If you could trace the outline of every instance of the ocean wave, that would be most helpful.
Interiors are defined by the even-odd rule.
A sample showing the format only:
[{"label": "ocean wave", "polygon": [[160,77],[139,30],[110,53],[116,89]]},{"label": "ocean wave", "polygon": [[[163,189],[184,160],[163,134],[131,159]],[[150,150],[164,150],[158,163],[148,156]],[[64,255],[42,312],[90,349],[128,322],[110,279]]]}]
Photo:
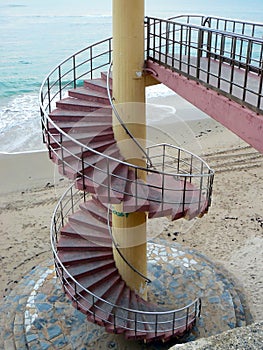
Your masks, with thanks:
[{"label": "ocean wave", "polygon": [[20,80],[19,79],[14,82],[15,81],[10,81],[4,80],[0,81],[0,94],[1,98],[12,97],[12,96],[16,97],[18,95],[33,93],[37,93],[35,92],[38,91],[40,87],[40,83],[38,81],[34,81],[31,79],[24,80],[26,79]]},{"label": "ocean wave", "polygon": [[0,133],[5,132],[15,127],[21,126],[27,123],[31,123],[40,117],[39,116],[38,94],[23,94],[7,100],[3,106],[1,102],[0,117]]}]

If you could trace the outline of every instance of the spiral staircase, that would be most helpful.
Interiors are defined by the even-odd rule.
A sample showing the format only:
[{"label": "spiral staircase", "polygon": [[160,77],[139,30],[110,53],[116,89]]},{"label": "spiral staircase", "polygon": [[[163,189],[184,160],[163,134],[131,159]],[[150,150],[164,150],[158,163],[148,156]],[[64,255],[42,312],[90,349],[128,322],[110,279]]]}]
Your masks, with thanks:
[{"label": "spiral staircase", "polygon": [[[112,124],[112,115],[115,110],[111,96],[111,74],[104,72],[111,62],[111,39],[106,39],[72,56],[53,70],[41,86],[40,100],[44,143],[46,142],[51,160],[57,164],[60,173],[72,180],[73,184],[65,193],[60,200],[53,215],[51,231],[51,239],[56,271],[66,294],[72,301],[73,306],[86,315],[89,321],[104,327],[107,332],[122,334],[128,339],[150,342],[157,340],[165,341],[183,336],[192,329],[201,311],[201,300],[197,298],[187,305],[183,305],[180,309],[168,309],[163,305],[154,304],[146,301],[130,288],[120,274],[114,261],[113,248],[120,256],[134,273],[139,273],[146,284],[150,283],[149,279],[141,274],[122,254],[111,230],[112,205],[122,203],[124,212],[119,214],[128,216],[131,212],[147,212],[148,220],[165,216],[173,220],[183,218],[190,219],[204,215],[210,206],[213,180],[213,172],[201,158],[179,147],[168,144],[151,145],[142,153],[147,165],[143,167],[136,166],[125,161],[115,139]],[[130,136],[135,149],[141,146]],[[146,181],[142,181],[139,174],[144,173]],[[89,58],[83,59],[84,54],[90,54]]]}]

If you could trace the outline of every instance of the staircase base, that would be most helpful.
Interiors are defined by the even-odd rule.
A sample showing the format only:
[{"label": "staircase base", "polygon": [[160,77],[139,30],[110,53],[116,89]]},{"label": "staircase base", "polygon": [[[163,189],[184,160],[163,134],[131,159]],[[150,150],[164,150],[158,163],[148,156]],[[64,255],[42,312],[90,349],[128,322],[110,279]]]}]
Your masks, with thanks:
[{"label": "staircase base", "polygon": [[[16,348],[32,350],[36,348],[61,348],[74,344],[74,349],[79,350],[84,347],[98,349],[124,349],[139,350],[144,348],[143,342],[128,341],[121,335],[107,334],[103,328],[88,322],[83,314],[74,308],[65,295],[59,282],[55,276],[53,264],[49,261],[44,261],[42,265],[38,266],[24,277],[0,305],[0,311],[3,316],[3,327],[0,327],[0,338],[15,344]],[[202,312],[201,317],[192,331],[186,338],[178,341],[191,341],[201,337],[217,334],[235,327],[245,325],[245,316],[243,308],[233,282],[224,276],[220,268],[200,253],[175,244],[168,246],[159,241],[159,244],[148,242],[149,264],[149,273],[152,283],[149,289],[149,299],[162,305],[163,303],[181,307],[196,296],[202,296]],[[171,342],[148,344],[147,349],[168,350],[177,340]]]}]

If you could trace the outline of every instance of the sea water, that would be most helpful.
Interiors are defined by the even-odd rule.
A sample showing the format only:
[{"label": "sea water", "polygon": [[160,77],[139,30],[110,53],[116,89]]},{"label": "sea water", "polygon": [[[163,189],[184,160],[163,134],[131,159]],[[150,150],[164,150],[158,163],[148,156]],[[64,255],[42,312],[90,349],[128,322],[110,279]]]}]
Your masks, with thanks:
[{"label": "sea water", "polygon": [[[46,75],[64,59],[81,49],[111,36],[111,0],[99,0],[95,2],[84,0],[73,1],[65,0],[48,0],[44,1],[32,0],[0,0],[0,103],[0,152],[11,152],[37,150],[46,148],[42,143],[38,97],[40,86]],[[146,0],[146,15],[167,18],[180,14],[197,14],[212,15],[259,22],[263,22],[263,0],[246,1],[242,0],[232,0],[210,1],[207,5],[207,0],[186,0],[182,2],[171,0]],[[172,93],[163,86],[148,89],[148,97],[162,96]]]}]

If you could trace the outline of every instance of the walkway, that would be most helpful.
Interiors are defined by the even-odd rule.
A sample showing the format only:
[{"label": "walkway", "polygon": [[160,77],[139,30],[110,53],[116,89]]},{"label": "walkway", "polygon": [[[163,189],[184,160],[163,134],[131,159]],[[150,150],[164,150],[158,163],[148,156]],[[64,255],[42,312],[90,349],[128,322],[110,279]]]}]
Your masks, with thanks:
[{"label": "walkway", "polygon": [[[234,29],[238,26],[233,19],[233,29],[221,30],[217,28],[208,28],[202,25],[184,24],[178,20],[172,21],[155,18],[147,18],[148,37],[147,48],[146,70],[152,73],[158,81],[164,84],[201,110],[225,126],[263,154],[263,70],[262,62],[263,50],[263,39],[255,35],[255,29],[251,34],[236,33]],[[258,29],[263,33],[263,26],[258,24]],[[224,26],[228,27],[229,21],[225,20]],[[244,30],[246,23],[242,23]]]}]

